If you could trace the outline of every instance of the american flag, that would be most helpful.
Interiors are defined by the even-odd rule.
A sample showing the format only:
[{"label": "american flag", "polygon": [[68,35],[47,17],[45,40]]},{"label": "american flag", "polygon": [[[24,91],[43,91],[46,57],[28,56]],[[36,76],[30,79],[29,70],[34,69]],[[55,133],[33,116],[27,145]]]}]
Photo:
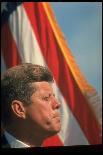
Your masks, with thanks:
[{"label": "american flag", "polygon": [[47,139],[44,143],[44,146],[59,146],[82,145],[97,144],[101,144],[102,139],[101,132],[101,101],[95,89],[90,85],[88,83],[82,74],[77,65],[71,51],[68,46],[59,27],[57,23],[52,9],[49,3],[45,2],[1,2],[1,14],[2,18],[1,19],[2,23],[1,32],[1,45],[2,71],[12,66],[14,66],[23,62],[28,62],[45,66],[48,66],[53,74],[55,81],[54,85],[54,89],[57,99],[62,103],[60,111],[61,115],[62,127],[61,131],[57,135]]}]

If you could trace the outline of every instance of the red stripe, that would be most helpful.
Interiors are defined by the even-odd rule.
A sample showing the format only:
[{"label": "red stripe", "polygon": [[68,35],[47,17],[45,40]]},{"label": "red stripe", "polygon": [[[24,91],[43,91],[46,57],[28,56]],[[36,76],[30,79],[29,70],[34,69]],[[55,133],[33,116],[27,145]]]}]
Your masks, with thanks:
[{"label": "red stripe", "polygon": [[54,136],[45,140],[43,144],[43,146],[47,146],[45,147],[50,146],[51,146],[51,142],[52,144],[52,146],[57,146],[58,143],[58,146],[63,146],[63,144],[60,139],[58,135],[57,135],[55,136]]},{"label": "red stripe", "polygon": [[53,73],[55,79],[62,93],[68,104],[68,105],[73,113],[73,114],[79,123],[90,144],[96,144],[101,143],[101,140],[99,136],[100,131],[100,127],[88,104],[86,100],[82,94],[76,82],[73,77],[71,72],[62,54],[62,53],[53,33],[51,26],[48,20],[43,7],[41,4],[41,3],[36,4],[32,2],[30,3],[26,3],[26,2],[23,4],[26,11],[28,17],[30,21],[35,34],[36,34],[37,39],[43,55],[46,61],[46,62]]},{"label": "red stripe", "polygon": [[3,25],[3,26],[1,30],[1,39],[2,37],[1,42],[2,54],[4,58],[5,63],[7,68],[9,68],[16,65],[20,63],[21,60],[19,54],[18,55],[18,50],[15,42],[12,35],[8,24],[7,24]]}]

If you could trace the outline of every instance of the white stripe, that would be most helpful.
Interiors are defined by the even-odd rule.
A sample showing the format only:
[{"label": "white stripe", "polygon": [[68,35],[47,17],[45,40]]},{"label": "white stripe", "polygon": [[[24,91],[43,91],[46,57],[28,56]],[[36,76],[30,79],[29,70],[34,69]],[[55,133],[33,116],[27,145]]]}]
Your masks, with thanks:
[{"label": "white stripe", "polygon": [[39,65],[44,65],[44,62],[41,56],[40,49],[38,45],[37,46],[37,42],[32,29],[31,28],[30,22],[28,22],[28,19],[25,12],[25,11],[21,4],[18,8],[17,6],[17,11],[15,11],[10,15],[9,24],[11,31],[13,35],[15,41],[19,50],[19,53],[22,60],[22,62],[27,62],[27,63],[31,62],[37,64],[39,63]]},{"label": "white stripe", "polygon": [[76,145],[83,145],[83,144],[87,145],[89,144],[86,138],[85,137],[85,136],[78,124],[70,109],[71,108],[68,108],[67,104],[60,91],[55,82],[54,85],[54,89],[56,96],[58,100],[61,104],[61,110],[60,108],[61,113],[62,127],[60,134],[59,134],[64,143],[65,146]]},{"label": "white stripe", "polygon": [[[13,36],[15,40],[18,47],[18,51],[19,51],[23,62],[30,62],[36,64],[43,65],[45,66],[46,64],[44,60],[43,56],[36,38],[34,33],[32,29],[29,21],[26,15],[25,10],[21,7],[23,6],[19,6],[16,13],[15,11],[10,17],[10,20],[9,25]],[[88,142],[82,131],[79,126],[79,125],[74,116],[73,116],[64,99],[60,92],[61,91],[57,91],[57,87],[56,85],[54,89],[56,90],[58,98],[59,101],[62,102],[61,110],[62,122],[62,129],[60,133],[59,132],[60,137],[64,143],[64,145],[79,145],[88,144]]]},{"label": "white stripe", "polygon": [[85,92],[85,95],[87,99],[88,100],[91,107],[94,112],[97,119],[101,126],[102,128],[102,100],[96,91],[96,90],[93,92]]}]

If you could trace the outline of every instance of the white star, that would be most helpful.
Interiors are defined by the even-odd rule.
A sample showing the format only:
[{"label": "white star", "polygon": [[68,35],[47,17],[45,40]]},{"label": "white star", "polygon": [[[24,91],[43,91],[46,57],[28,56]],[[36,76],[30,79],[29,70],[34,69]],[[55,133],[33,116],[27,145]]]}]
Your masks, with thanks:
[{"label": "white star", "polygon": [[7,2],[2,2],[1,5],[1,15],[4,10],[7,11],[8,11],[7,6]]}]

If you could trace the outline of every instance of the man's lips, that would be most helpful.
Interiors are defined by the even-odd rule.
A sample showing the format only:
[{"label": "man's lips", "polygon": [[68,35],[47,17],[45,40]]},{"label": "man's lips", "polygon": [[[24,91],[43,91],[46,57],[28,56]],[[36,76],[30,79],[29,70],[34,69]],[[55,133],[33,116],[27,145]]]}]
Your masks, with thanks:
[{"label": "man's lips", "polygon": [[52,117],[54,118],[52,119],[55,119],[60,122],[61,122],[60,115],[56,115]]},{"label": "man's lips", "polygon": [[56,114],[55,115],[54,113],[53,118],[58,117],[60,118],[60,114],[58,113]]},{"label": "man's lips", "polygon": [[52,113],[52,119],[54,119],[60,122],[61,122],[60,113],[59,111],[56,111]]}]

